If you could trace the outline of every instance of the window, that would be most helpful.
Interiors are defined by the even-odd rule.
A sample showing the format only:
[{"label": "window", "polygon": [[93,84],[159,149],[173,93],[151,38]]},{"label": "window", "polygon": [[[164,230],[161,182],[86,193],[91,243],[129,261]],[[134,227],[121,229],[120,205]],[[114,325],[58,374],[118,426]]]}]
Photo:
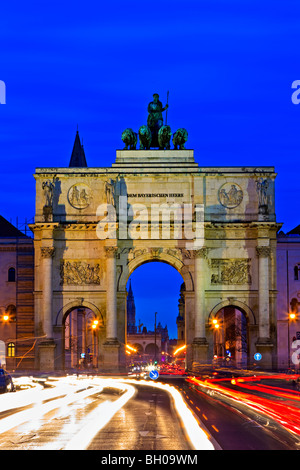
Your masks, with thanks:
[{"label": "window", "polygon": [[300,269],[300,265],[296,265],[294,268],[294,280],[300,280],[300,273],[299,275]]},{"label": "window", "polygon": [[15,343],[11,342],[9,344],[8,342],[7,351],[7,357],[15,357]]},{"label": "window", "polygon": [[16,278],[15,280],[15,268],[11,267],[10,269],[9,267],[8,274],[8,282],[15,282]]}]

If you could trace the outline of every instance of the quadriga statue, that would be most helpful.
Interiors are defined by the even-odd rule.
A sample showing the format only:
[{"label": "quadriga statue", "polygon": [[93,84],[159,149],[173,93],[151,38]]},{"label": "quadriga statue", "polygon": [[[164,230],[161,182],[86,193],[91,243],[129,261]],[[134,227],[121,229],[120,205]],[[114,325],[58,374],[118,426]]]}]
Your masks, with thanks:
[{"label": "quadriga statue", "polygon": [[152,138],[152,134],[150,129],[148,126],[144,125],[140,127],[139,132],[140,149],[144,149],[149,150],[151,145]]},{"label": "quadriga statue", "polygon": [[164,125],[159,129],[158,136],[158,140],[159,148],[160,150],[165,149],[170,149],[170,141],[172,134],[170,126],[166,125]]},{"label": "quadriga statue", "polygon": [[173,137],[172,141],[174,145],[174,149],[178,149],[182,150],[186,148],[185,147],[184,144],[187,142],[188,136],[187,130],[183,128],[179,128],[173,135]]},{"label": "quadriga statue", "polygon": [[137,133],[136,133],[130,128],[128,128],[124,130],[122,134],[122,140],[125,144],[124,150],[129,150],[127,149],[134,150],[136,149],[137,141]]}]

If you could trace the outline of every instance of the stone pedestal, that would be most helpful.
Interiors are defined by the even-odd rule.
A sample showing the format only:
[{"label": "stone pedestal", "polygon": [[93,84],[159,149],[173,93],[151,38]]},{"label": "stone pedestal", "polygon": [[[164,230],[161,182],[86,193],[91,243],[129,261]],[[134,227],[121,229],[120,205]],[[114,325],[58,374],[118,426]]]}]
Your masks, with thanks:
[{"label": "stone pedestal", "polygon": [[274,347],[273,343],[271,342],[269,338],[259,338],[255,345],[256,347],[256,352],[260,353],[262,357],[260,361],[255,361],[257,365],[258,366],[262,369],[267,370],[272,370],[273,363],[272,356],[273,347]]},{"label": "stone pedestal", "polygon": [[193,360],[192,365],[192,369],[196,369],[198,367],[202,365],[208,364],[208,351],[209,345],[206,338],[195,338],[192,344]]},{"label": "stone pedestal", "polygon": [[121,350],[121,345],[117,339],[113,338],[111,339],[107,339],[103,346],[103,362],[99,367],[102,371],[112,373],[117,373],[125,369],[125,364],[122,368],[122,366],[120,358],[121,354],[120,348]]},{"label": "stone pedestal", "polygon": [[56,345],[53,339],[49,338],[49,339],[43,341],[39,343],[38,347],[39,361],[39,370],[42,371],[54,371],[55,369],[55,349]]}]

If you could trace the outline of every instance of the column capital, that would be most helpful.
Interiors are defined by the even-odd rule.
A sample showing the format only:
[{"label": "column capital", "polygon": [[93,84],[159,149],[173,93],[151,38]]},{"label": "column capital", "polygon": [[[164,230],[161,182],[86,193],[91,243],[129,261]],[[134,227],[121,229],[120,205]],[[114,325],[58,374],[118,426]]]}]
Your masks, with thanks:
[{"label": "column capital", "polygon": [[53,247],[41,247],[41,254],[42,258],[53,258],[55,253],[55,248]]},{"label": "column capital", "polygon": [[104,247],[106,254],[106,258],[112,258],[116,257],[116,256],[118,252],[118,248],[114,246],[106,246]]},{"label": "column capital", "polygon": [[257,257],[265,258],[269,258],[271,254],[271,248],[267,246],[258,246],[257,245],[256,250]]}]

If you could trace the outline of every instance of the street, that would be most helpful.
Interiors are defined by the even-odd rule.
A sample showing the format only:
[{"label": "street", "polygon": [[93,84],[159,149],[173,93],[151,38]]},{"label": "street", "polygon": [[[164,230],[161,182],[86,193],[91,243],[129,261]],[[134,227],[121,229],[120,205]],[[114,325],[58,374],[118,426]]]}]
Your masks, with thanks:
[{"label": "street", "polygon": [[280,382],[271,377],[246,377],[233,379],[225,374],[221,376],[200,377],[173,375],[160,376],[158,380],[140,380],[123,376],[113,378],[88,375],[74,375],[62,377],[15,377],[14,381],[17,391],[0,395],[0,450],[50,450],[153,451],[180,451],[184,453],[201,450],[297,450],[300,444],[300,393],[292,387],[291,382],[281,378]]}]

